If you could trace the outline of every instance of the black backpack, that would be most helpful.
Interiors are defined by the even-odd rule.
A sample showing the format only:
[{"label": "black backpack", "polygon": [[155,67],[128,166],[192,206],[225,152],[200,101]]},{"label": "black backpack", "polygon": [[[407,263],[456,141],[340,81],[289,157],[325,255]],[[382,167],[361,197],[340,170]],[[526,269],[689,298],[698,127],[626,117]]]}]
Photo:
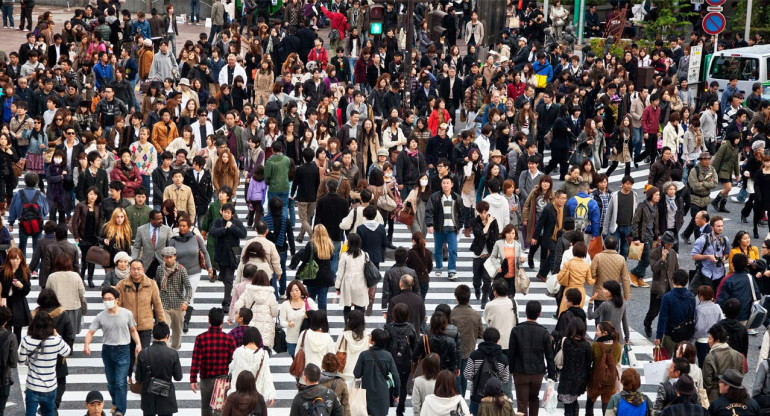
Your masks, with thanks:
[{"label": "black backpack", "polygon": [[309,404],[309,406],[306,406],[305,416],[331,416],[325,402],[324,397],[316,397]]},{"label": "black backpack", "polygon": [[482,362],[481,366],[477,374],[476,380],[474,380],[474,390],[472,393],[472,398],[475,401],[479,401],[484,395],[484,389],[488,380],[492,378],[499,379],[498,372],[497,362],[494,356],[486,356]]},{"label": "black backpack", "polygon": [[22,204],[22,209],[20,217],[20,225],[25,234],[32,236],[40,234],[42,230],[43,220],[38,200],[41,195],[40,191],[35,191],[32,202],[28,201],[24,189],[19,192]]},{"label": "black backpack", "polygon": [[391,336],[388,346],[388,350],[393,358],[399,373],[403,374],[409,371],[411,367],[412,357],[412,349],[409,343],[408,334],[397,330],[388,324],[387,329]]}]

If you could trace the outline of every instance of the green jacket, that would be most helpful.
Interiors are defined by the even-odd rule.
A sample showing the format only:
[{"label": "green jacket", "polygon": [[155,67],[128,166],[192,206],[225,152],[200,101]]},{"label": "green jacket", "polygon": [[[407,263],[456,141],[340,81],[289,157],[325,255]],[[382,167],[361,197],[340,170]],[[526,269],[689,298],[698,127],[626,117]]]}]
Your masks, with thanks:
[{"label": "green jacket", "polygon": [[727,140],[724,140],[713,159],[711,165],[717,172],[719,179],[729,179],[733,176],[739,176],[739,157],[740,149]]},{"label": "green jacket", "polygon": [[217,266],[214,260],[214,255],[216,244],[216,238],[208,234],[212,227],[215,220],[222,217],[220,210],[222,205],[218,199],[211,203],[201,222],[201,231],[207,234],[206,242],[207,248],[213,268]]},{"label": "green jacket", "polygon": [[132,245],[137,232],[138,228],[143,225],[149,223],[149,214],[152,210],[152,208],[146,204],[139,208],[136,204],[132,204],[125,209],[132,231],[131,239]]},{"label": "green jacket", "polygon": [[273,154],[267,161],[265,164],[265,171],[264,176],[265,182],[268,186],[269,192],[277,193],[278,192],[288,192],[290,188],[289,185],[288,175],[291,164],[291,160],[283,154]]},{"label": "green jacket", "polygon": [[700,207],[707,207],[711,200],[710,193],[718,184],[718,178],[713,164],[709,166],[708,170],[702,168],[698,162],[695,167],[690,170],[687,180],[691,190],[690,194],[691,204]]}]

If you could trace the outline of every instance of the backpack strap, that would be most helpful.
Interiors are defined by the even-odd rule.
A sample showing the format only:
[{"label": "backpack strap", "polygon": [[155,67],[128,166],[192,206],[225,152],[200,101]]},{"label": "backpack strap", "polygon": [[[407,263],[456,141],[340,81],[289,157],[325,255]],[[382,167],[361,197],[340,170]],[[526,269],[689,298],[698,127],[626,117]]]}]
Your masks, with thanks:
[{"label": "backpack strap", "polygon": [[[21,200],[22,204],[25,205],[28,203],[25,193],[23,188],[19,193]],[[37,195],[37,191],[36,190],[36,194],[35,197]]]}]

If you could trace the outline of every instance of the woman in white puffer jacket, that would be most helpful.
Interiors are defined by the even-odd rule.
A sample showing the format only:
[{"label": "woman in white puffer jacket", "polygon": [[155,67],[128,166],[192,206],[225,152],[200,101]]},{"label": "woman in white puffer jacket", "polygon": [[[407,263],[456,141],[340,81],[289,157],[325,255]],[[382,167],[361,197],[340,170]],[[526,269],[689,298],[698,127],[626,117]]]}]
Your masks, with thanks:
[{"label": "woman in white puffer jacket", "polygon": [[[229,366],[229,371],[232,379],[237,380],[239,374],[243,371],[249,371],[255,376],[256,382],[256,389],[263,397],[268,406],[272,406],[276,397],[276,390],[273,381],[273,377],[270,368],[270,358],[268,349],[258,347],[264,340],[259,330],[250,326],[244,331],[243,338],[244,345],[239,347],[234,351],[232,360]],[[230,392],[232,393],[235,389],[235,385],[233,382]]]},{"label": "woman in white puffer jacket", "polygon": [[355,378],[353,372],[361,352],[369,349],[370,343],[370,336],[371,330],[366,330],[365,316],[363,311],[355,310],[349,313],[344,331],[338,336],[336,344],[337,351],[346,352],[346,363],[344,367],[337,370],[346,381],[354,381]]},{"label": "woman in white puffer jacket", "polygon": [[245,292],[238,298],[234,310],[238,310],[242,307],[248,308],[253,312],[253,317],[249,325],[257,328],[262,336],[264,346],[269,348],[273,347],[275,332],[275,319],[278,315],[279,309],[272,286],[270,286],[270,281],[267,275],[263,270],[259,270],[253,280],[252,284],[247,287]]}]

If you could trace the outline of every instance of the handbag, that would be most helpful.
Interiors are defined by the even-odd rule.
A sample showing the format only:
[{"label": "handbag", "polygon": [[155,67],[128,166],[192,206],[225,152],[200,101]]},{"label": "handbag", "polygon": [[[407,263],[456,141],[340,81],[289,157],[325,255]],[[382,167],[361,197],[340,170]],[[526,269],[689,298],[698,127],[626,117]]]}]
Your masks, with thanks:
[{"label": "handbag", "polygon": [[475,178],[475,172],[471,172],[471,174],[465,180],[461,189],[461,193],[467,195],[471,193],[474,189],[473,182],[474,184]]},{"label": "handbag", "polygon": [[234,257],[234,259],[233,263],[235,266],[239,265],[241,258],[242,251],[242,247],[240,245],[231,247],[231,252]]},{"label": "handbag", "polygon": [[223,409],[226,398],[227,392],[230,386],[230,376],[229,375],[221,377],[215,379],[214,385],[209,405],[212,409],[216,411],[220,411]]},{"label": "handbag", "polygon": [[644,244],[640,241],[635,241],[630,244],[627,259],[632,260],[640,261],[644,250]]},{"label": "handbag", "polygon": [[152,394],[160,396],[165,398],[169,396],[172,385],[171,382],[154,377],[152,377],[149,384],[148,391]]},{"label": "handbag", "polygon": [[558,281],[558,274],[551,274],[546,280],[546,288],[548,296],[554,296],[558,293],[561,288],[561,284]]},{"label": "handbag", "polygon": [[755,294],[755,286],[754,277],[748,274],[748,278],[750,282],[750,286],[752,294],[753,302],[751,306],[750,316],[745,326],[749,329],[755,329],[763,325],[767,314],[767,310],[763,306],[761,300],[758,300]]},{"label": "handbag", "polygon": [[694,334],[695,330],[695,324],[694,320],[695,316],[695,303],[694,298],[691,297],[691,304],[688,308],[687,316],[681,323],[676,324],[669,335],[673,341],[678,343],[683,341],[690,340]]},{"label": "handbag", "polygon": [[18,162],[13,163],[12,167],[14,176],[18,178],[20,176],[21,176],[24,171],[26,163],[26,158],[20,158]]},{"label": "handbag", "polygon": [[390,195],[385,185],[383,185],[383,191],[381,195],[377,199],[377,208],[381,209],[387,212],[391,212],[395,210],[397,206],[397,204],[394,199]]},{"label": "handbag", "polygon": [[45,150],[43,153],[44,162],[49,165],[52,161],[53,155],[55,151],[55,148],[50,148],[52,149]]},{"label": "handbag", "polygon": [[310,249],[310,257],[308,261],[304,264],[296,274],[296,278],[300,280],[312,280],[316,278],[319,267],[314,258],[314,251],[313,247],[310,243],[306,249]]},{"label": "handbag", "polygon": [[398,219],[398,222],[410,227],[413,225],[414,219],[414,215],[412,211],[411,204],[400,211]]},{"label": "handbag", "polygon": [[381,279],[381,275],[376,265],[372,262],[366,253],[366,261],[364,269],[364,274],[366,282],[368,288],[376,287]]},{"label": "handbag", "polygon": [[354,381],[353,385],[350,389],[349,394],[350,416],[368,416],[366,394],[366,389],[363,389],[361,379],[359,379]]},{"label": "handbag", "polygon": [[336,353],[336,356],[339,366],[338,368],[343,369],[345,368],[347,361],[347,342],[346,337],[345,339],[343,335],[342,342],[343,342],[345,346],[345,350],[344,351],[340,350],[342,349],[342,344],[341,342],[340,347]]},{"label": "handbag", "polygon": [[628,344],[623,345],[623,350],[621,360],[621,364],[625,366],[626,366],[630,365],[629,352],[629,348]]},{"label": "handbag", "polygon": [[509,18],[508,23],[508,28],[513,29],[518,29],[520,26],[520,20],[518,16],[513,16]]},{"label": "handbag", "polygon": [[197,241],[199,245],[198,256],[199,267],[203,270],[207,270],[208,268],[206,262],[205,254],[202,248],[200,248],[202,244],[205,247],[198,238],[197,234],[196,236],[196,241]]},{"label": "handbag", "polygon": [[275,332],[273,346],[274,351],[279,354],[288,351],[288,344],[286,338],[286,334],[283,328],[278,320],[276,320],[275,325]]},{"label": "handbag", "polygon": [[669,356],[665,348],[662,347],[658,345],[653,348],[653,360],[654,362],[665,361],[669,360]]},{"label": "handbag", "polygon": [[582,163],[585,158],[582,153],[582,152],[576,149],[577,150],[573,151],[568,161],[569,165],[572,166],[578,166]]},{"label": "handbag", "polygon": [[522,267],[518,267],[516,274],[514,278],[515,290],[522,294],[527,295],[530,287],[530,280],[526,273]]},{"label": "handbag", "polygon": [[590,240],[588,248],[589,254],[592,259],[598,254],[602,252],[603,250],[603,243],[602,238],[598,237]]},{"label": "handbag", "polygon": [[301,377],[304,371],[305,365],[304,340],[305,341],[306,332],[303,334],[300,346],[295,355],[289,370],[290,374],[298,378]]},{"label": "handbag", "polygon": [[564,362],[563,349],[563,345],[566,338],[567,337],[563,337],[560,344],[560,348],[558,352],[556,354],[554,358],[554,363],[559,371],[563,369]]},{"label": "handbag", "polygon": [[107,250],[102,247],[96,245],[89,248],[86,257],[87,262],[100,265],[104,267],[108,266],[110,263],[110,254]]}]

